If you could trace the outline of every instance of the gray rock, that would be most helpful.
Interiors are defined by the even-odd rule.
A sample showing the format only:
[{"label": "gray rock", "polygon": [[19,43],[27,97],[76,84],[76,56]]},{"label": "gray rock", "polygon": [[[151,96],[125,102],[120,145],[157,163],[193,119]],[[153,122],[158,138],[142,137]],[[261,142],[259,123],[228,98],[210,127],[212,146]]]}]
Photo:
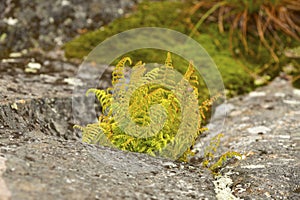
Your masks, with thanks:
[{"label": "gray rock", "polygon": [[[61,45],[85,30],[93,30],[102,26],[110,22],[114,19],[128,13],[138,1],[138,0],[82,0],[56,0],[52,1],[42,0],[2,0],[0,7],[0,18],[4,20],[0,22],[0,38],[2,38],[0,42],[0,58],[8,55],[12,51],[20,51],[24,49],[35,48],[41,48],[45,50],[49,50]],[[5,33],[5,37],[1,36]]]},{"label": "gray rock", "polygon": [[213,115],[213,119],[225,118],[229,113],[235,109],[234,105],[229,103],[224,103],[216,107],[215,113]]},{"label": "gray rock", "polygon": [[[52,70],[45,71],[41,74],[25,74],[24,67],[20,66],[23,62],[16,60],[17,67],[1,71],[0,83],[5,87],[0,87],[0,199],[130,199],[215,199],[215,195],[212,174],[207,170],[200,167],[194,167],[190,164],[176,163],[171,161],[142,154],[122,151],[98,146],[88,145],[81,142],[79,137],[72,127],[74,123],[74,112],[80,114],[86,120],[79,123],[87,123],[92,121],[79,110],[72,110],[72,103],[77,102],[94,107],[93,102],[87,102],[83,98],[85,91],[75,96],[69,84],[63,82],[65,77],[76,77],[76,71],[77,67],[68,65],[63,62],[54,61],[56,68],[51,67],[52,62],[48,63]],[[86,73],[98,74],[95,68],[86,67]],[[90,83],[82,76],[77,76],[88,87]],[[8,62],[7,66],[13,64]],[[41,70],[47,67],[42,66]],[[95,83],[95,80],[88,80]],[[16,69],[21,69],[16,73]]]},{"label": "gray rock", "polygon": [[257,127],[252,127],[247,129],[247,131],[251,134],[266,134],[266,133],[271,131],[271,129],[265,126],[255,126]]},{"label": "gray rock", "polygon": [[[256,94],[265,94],[263,95],[246,95],[228,100],[228,103],[234,105],[235,109],[241,111],[239,115],[233,115],[227,118],[223,130],[224,135],[216,155],[220,155],[228,151],[235,151],[243,154],[244,159],[238,162],[231,163],[221,169],[221,175],[232,180],[231,191],[228,195],[233,194],[236,198],[249,199],[300,199],[300,139],[300,105],[293,103],[286,103],[286,101],[293,102],[298,102],[300,97],[293,93],[293,89],[290,83],[277,77],[270,85],[257,89]],[[206,144],[210,142],[209,132],[207,137],[201,138],[200,142]],[[277,97],[273,97],[276,93],[284,94]],[[222,120],[217,120],[213,123],[222,123]],[[198,157],[202,156],[200,147]],[[217,196],[224,191],[219,191]],[[268,106],[265,104],[271,105],[272,109]],[[224,187],[225,191],[229,187]]]},{"label": "gray rock", "polygon": [[[236,151],[244,154],[243,159],[239,161],[233,159],[227,161],[220,171],[220,175],[215,179],[209,171],[200,167],[204,148],[210,141],[212,136],[218,133],[204,134],[194,148],[199,151],[189,164],[178,163],[163,159],[151,157],[147,155],[121,151],[104,147],[83,144],[79,140],[80,135],[72,129],[73,123],[87,123],[96,118],[76,107],[72,107],[72,103],[77,102],[90,106],[87,110],[95,109],[95,114],[100,110],[83,97],[85,92],[84,88],[92,86],[96,81],[96,75],[93,80],[89,74],[97,74],[104,69],[86,67],[86,73],[76,77],[77,66],[61,61],[51,61],[47,63],[42,55],[36,54],[28,57],[15,58],[1,62],[0,77],[0,113],[0,199],[4,199],[11,195],[11,199],[217,199],[221,199],[225,197],[249,199],[300,199],[300,193],[300,151],[299,147],[300,139],[300,104],[285,102],[296,102],[300,100],[289,83],[280,79],[276,79],[270,84],[257,90],[265,95],[257,97],[242,96],[228,100],[227,105],[231,105],[224,125],[224,115],[215,118],[213,122],[215,127],[222,126],[224,135],[215,157],[217,157],[228,151]],[[24,70],[31,57],[42,65],[38,72],[33,74],[26,74]],[[82,92],[73,94],[74,85],[66,84],[63,79],[74,77],[81,80],[83,84]],[[82,116],[83,121],[74,121],[74,113]],[[110,79],[106,72],[110,72],[112,68],[107,68],[102,76]],[[276,92],[285,95],[274,96]]]}]

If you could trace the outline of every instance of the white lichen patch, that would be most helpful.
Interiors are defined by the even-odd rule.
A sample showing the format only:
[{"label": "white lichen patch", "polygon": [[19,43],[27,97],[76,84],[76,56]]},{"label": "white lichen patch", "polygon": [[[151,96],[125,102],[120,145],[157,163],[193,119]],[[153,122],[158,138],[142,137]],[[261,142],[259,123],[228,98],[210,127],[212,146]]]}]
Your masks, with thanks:
[{"label": "white lichen patch", "polygon": [[296,100],[284,100],[282,101],[286,104],[295,105],[299,105],[300,103],[300,101]]},{"label": "white lichen patch", "polygon": [[42,66],[40,63],[33,62],[29,62],[27,65],[26,69],[25,67],[25,72],[28,73],[37,73],[39,69],[40,70]]},{"label": "white lichen patch", "polygon": [[297,96],[300,96],[300,89],[293,89],[293,94]]},{"label": "white lichen patch", "polygon": [[34,62],[29,62],[27,65],[27,67],[33,69],[37,69],[37,70],[41,68],[42,67],[40,63]]},{"label": "white lichen patch", "polygon": [[266,133],[271,131],[271,129],[265,126],[255,126],[257,127],[248,128],[247,131],[251,134],[256,134],[261,133],[266,134]]},{"label": "white lichen patch", "polygon": [[84,85],[82,81],[80,79],[71,77],[72,78],[65,78],[63,81],[66,83],[70,85],[79,86],[80,86]]},{"label": "white lichen patch", "polygon": [[9,18],[5,18],[4,17],[3,22],[11,26],[13,26],[17,24],[18,23],[18,19],[10,17]]},{"label": "white lichen patch", "polygon": [[217,176],[215,181],[213,181],[214,187],[215,185],[216,198],[219,200],[239,200],[240,198],[234,196],[232,193],[233,192],[230,187],[233,183],[232,179],[229,176],[230,173],[226,173],[223,175]]},{"label": "white lichen patch", "polygon": [[276,97],[282,97],[282,98],[286,96],[287,95],[281,92],[277,92],[273,95]]},{"label": "white lichen patch", "polygon": [[254,92],[250,92],[249,95],[250,99],[252,97],[262,97],[266,96],[266,92],[262,92],[252,91]]},{"label": "white lichen patch", "polygon": [[265,168],[265,165],[244,165],[246,166],[241,166],[241,168],[252,169],[256,169]]}]

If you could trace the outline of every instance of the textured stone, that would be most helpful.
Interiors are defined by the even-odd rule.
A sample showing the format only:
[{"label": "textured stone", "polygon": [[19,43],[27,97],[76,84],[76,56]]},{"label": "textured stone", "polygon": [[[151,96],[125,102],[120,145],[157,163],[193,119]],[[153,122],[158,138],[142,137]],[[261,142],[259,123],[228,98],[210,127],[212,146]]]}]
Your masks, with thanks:
[{"label": "textured stone", "polygon": [[[239,115],[230,115],[226,120],[221,132],[224,133],[217,155],[220,155],[227,151],[235,151],[244,154],[244,159],[240,161],[229,164],[221,170],[221,174],[232,180],[231,192],[236,198],[249,199],[300,199],[300,147],[300,104],[285,102],[298,102],[300,97],[294,93],[290,82],[277,78],[267,86],[258,89],[254,94],[265,94],[263,95],[245,95],[231,99],[226,102],[233,105],[235,109],[241,111]],[[208,133],[206,137],[202,138],[196,146],[199,153],[195,156],[201,157],[205,147],[209,142],[213,134]],[[216,124],[224,122],[220,119],[213,122]]]}]

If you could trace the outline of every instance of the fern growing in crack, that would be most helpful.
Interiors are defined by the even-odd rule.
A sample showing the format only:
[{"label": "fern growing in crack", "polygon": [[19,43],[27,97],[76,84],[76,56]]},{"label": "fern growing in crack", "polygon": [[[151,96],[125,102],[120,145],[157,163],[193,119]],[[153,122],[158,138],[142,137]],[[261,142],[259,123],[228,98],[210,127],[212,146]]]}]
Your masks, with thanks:
[{"label": "fern growing in crack", "polygon": [[85,127],[76,125],[75,128],[79,128],[82,132],[82,141],[88,143],[115,147],[124,150],[148,154],[154,156],[160,156],[183,161],[187,161],[188,156],[193,154],[191,149],[197,138],[205,129],[201,126],[201,122],[205,116],[204,114],[216,99],[216,96],[202,103],[198,103],[198,80],[192,63],[190,63],[184,75],[181,74],[174,70],[171,55],[169,52],[164,65],[147,71],[144,63],[140,62],[133,66],[129,82],[125,82],[124,69],[127,63],[132,64],[131,58],[126,57],[121,59],[115,68],[112,73],[112,87],[105,90],[101,90],[92,88],[87,91],[86,94],[94,93],[102,107],[102,113],[97,123],[89,124]]}]

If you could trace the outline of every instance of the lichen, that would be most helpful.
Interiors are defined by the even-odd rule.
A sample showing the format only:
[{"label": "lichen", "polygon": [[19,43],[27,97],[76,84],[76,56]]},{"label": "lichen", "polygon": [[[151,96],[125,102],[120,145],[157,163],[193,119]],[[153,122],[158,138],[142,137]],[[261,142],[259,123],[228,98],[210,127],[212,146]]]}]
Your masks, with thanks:
[{"label": "lichen", "polygon": [[226,175],[221,175],[217,176],[215,181],[213,181],[214,187],[215,185],[216,198],[219,200],[238,200],[241,198],[235,197],[232,193],[234,192],[231,190],[231,186],[233,183],[232,179],[230,178],[228,174],[224,174]]}]

